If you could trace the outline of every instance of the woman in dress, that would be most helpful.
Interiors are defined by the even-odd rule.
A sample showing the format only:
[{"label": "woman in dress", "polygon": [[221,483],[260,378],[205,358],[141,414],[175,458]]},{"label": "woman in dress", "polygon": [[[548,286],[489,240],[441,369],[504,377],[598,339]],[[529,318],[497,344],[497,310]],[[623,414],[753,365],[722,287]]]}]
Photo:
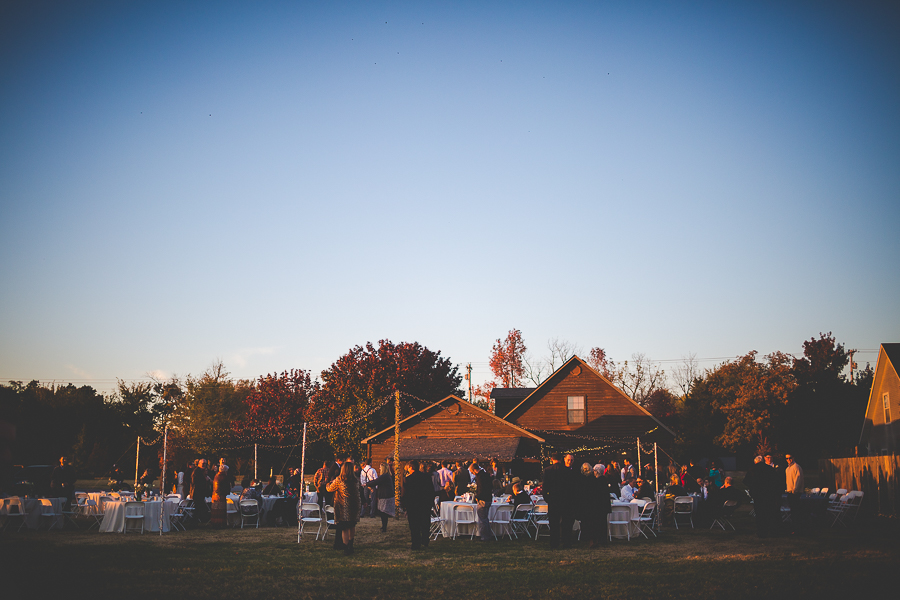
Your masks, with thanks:
[{"label": "woman in dress", "polygon": [[710,480],[715,484],[717,488],[721,488],[724,482],[724,474],[715,460],[710,461],[709,476]]},{"label": "woman in dress", "polygon": [[391,467],[386,463],[382,463],[380,470],[380,476],[376,479],[369,482],[367,486],[376,490],[377,512],[381,518],[382,524],[382,532],[386,532],[389,517],[395,516],[394,481]]},{"label": "woman in dress", "polygon": [[340,475],[326,485],[326,491],[334,493],[334,510],[336,530],[334,549],[344,549],[346,555],[353,554],[353,541],[355,533],[355,526],[359,519],[360,508],[359,479],[355,476],[353,464],[346,461],[341,467]]},{"label": "woman in dress", "polygon": [[210,522],[213,526],[224,527],[227,525],[227,496],[230,491],[230,479],[227,474],[228,467],[224,464],[219,466],[219,470],[213,481],[212,506],[211,518]]}]

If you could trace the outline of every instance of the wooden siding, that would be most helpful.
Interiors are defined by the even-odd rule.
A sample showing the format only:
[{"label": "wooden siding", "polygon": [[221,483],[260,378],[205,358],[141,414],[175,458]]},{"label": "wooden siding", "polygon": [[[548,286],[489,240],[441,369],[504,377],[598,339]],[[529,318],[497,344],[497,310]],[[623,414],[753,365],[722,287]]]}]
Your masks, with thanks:
[{"label": "wooden siding", "polygon": [[[900,451],[900,427],[898,423],[900,419],[900,378],[895,367],[882,344],[879,352],[875,374],[866,413],[860,445],[864,446],[870,455],[893,454]],[[885,420],[883,396],[886,392],[889,396],[890,418],[889,424]]]},{"label": "wooden siding", "polygon": [[[656,421],[604,379],[575,359],[553,376],[558,381],[549,381],[535,392],[508,419],[521,427],[542,431],[558,431],[599,437],[612,436],[643,436],[654,429],[656,434],[671,437]],[[568,396],[583,396],[585,400],[585,424],[568,424]]]},{"label": "wooden siding", "polygon": [[[519,437],[527,435],[515,429],[504,422],[482,413],[466,402],[453,399],[445,399],[435,406],[425,411],[413,420],[401,424],[400,439],[440,438],[449,439],[478,438]],[[379,464],[388,456],[392,456],[394,451],[394,439],[392,430],[378,436],[369,443],[369,457],[375,464]]]}]

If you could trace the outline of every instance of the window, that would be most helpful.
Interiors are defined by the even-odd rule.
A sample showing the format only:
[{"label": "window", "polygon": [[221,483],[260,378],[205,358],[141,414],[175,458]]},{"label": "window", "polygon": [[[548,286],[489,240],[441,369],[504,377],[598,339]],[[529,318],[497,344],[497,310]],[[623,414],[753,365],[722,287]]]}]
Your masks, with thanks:
[{"label": "window", "polygon": [[585,415],[584,396],[569,396],[567,402],[568,424],[581,424],[585,423]]},{"label": "window", "polygon": [[884,420],[885,424],[889,424],[891,421],[890,407],[889,400],[889,394],[884,392],[883,396],[883,400]]}]

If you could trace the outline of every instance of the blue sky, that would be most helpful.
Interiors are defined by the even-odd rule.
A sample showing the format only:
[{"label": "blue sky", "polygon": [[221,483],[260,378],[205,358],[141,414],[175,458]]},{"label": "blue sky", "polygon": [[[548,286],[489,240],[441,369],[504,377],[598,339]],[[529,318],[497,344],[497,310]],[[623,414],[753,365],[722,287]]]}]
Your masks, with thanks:
[{"label": "blue sky", "polygon": [[420,342],[461,364],[474,362],[476,382],[485,378],[492,341],[517,327],[536,356],[552,336],[606,349],[618,361],[640,351],[655,359],[732,357],[752,350],[800,353],[802,340],[830,331],[850,347],[875,350],[880,342],[900,340],[900,38],[900,11],[886,3],[629,3],[415,2],[243,3],[59,2],[4,5],[0,22],[0,378],[86,381],[108,390],[110,380],[201,372],[218,357],[240,378],[300,367],[318,373],[354,345],[381,339]]}]

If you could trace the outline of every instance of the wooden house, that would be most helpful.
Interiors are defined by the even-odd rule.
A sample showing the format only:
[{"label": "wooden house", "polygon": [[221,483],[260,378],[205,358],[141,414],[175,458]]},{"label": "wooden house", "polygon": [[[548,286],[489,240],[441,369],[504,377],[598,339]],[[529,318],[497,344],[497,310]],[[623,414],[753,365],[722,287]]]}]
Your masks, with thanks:
[{"label": "wooden house", "polygon": [[[525,430],[455,396],[451,395],[402,420],[400,424],[399,442],[400,460],[468,460],[474,458],[481,460],[497,459],[504,463],[510,463],[517,460],[536,460],[540,455],[540,446],[545,440],[538,435]],[[394,427],[391,426],[361,441],[368,446],[368,457],[374,465],[381,463],[385,458],[394,454]]]},{"label": "wooden house", "polygon": [[859,444],[860,450],[872,455],[892,455],[900,452],[900,424],[897,419],[900,415],[900,378],[897,370],[900,365],[900,343],[881,344]]},{"label": "wooden house", "polygon": [[492,391],[497,416],[502,415],[504,420],[540,435],[556,448],[590,445],[592,441],[605,441],[609,444],[620,441],[623,446],[633,444],[637,436],[644,442],[659,442],[670,447],[676,434],[579,357],[573,356],[536,388],[503,388]]}]

